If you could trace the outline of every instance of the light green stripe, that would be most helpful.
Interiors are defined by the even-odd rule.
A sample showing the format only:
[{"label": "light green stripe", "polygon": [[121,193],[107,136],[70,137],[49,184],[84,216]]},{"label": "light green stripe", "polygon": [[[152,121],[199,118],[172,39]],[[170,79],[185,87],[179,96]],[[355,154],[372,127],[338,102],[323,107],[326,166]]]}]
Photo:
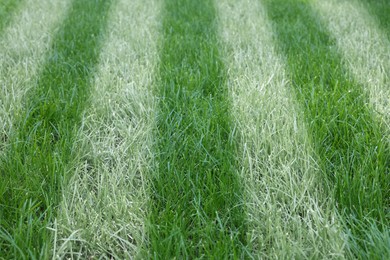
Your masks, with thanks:
[{"label": "light green stripe", "polygon": [[61,259],[76,258],[81,254],[84,259],[99,258],[133,259],[141,254],[147,244],[145,227],[148,201],[147,181],[148,171],[153,162],[152,146],[153,140],[155,102],[152,93],[152,81],[158,57],[157,49],[159,1],[134,0],[130,2],[126,0],[120,0],[110,14],[110,22],[107,29],[108,39],[103,47],[94,81],[94,89],[90,99],[92,104],[86,111],[82,121],[83,126],[76,138],[77,142],[76,148],[82,155],[75,167],[75,175],[65,189],[57,220],[57,242],[56,254]]},{"label": "light green stripe", "polygon": [[220,19],[220,31],[225,43],[225,56],[227,57],[228,85],[233,101],[233,112],[240,138],[241,152],[239,156],[247,200],[248,218],[248,228],[253,246],[252,256],[256,259],[260,257],[267,259],[320,259],[343,258],[344,252],[344,239],[334,204],[327,190],[320,186],[321,180],[318,167],[317,157],[310,139],[302,108],[298,103],[289,83],[283,59],[276,52],[273,32],[263,5],[257,0],[222,0],[217,3]]},{"label": "light green stripe", "polygon": [[39,72],[39,67],[44,61],[46,53],[51,43],[53,30],[64,17],[68,3],[67,1],[58,1],[44,0],[40,1],[30,0],[26,0],[19,12],[18,16],[14,20],[4,31],[0,39],[0,134],[0,154],[5,151],[9,143],[9,139],[12,132],[16,131],[15,126],[15,122],[21,107],[23,98],[28,90],[33,87],[36,76]]},{"label": "light green stripe", "polygon": [[[388,137],[383,139],[390,144],[390,88],[388,88],[390,76],[390,43],[384,32],[379,28],[377,23],[365,8],[364,5],[355,0],[343,1],[332,0],[328,1],[315,1],[312,6],[317,9],[323,20],[327,25],[330,32],[335,37],[338,47],[342,53],[345,61],[353,75],[364,87],[364,91],[368,93],[370,101],[368,105],[374,109],[375,113],[375,117],[384,127],[384,135]],[[365,233],[371,238],[368,244],[371,249],[377,251],[378,255],[390,255],[390,231],[384,232],[380,232],[374,223],[365,227]],[[352,248],[357,243],[352,236],[350,242]],[[363,258],[371,258],[368,254]],[[360,253],[364,254],[365,249]]]},{"label": "light green stripe", "polygon": [[[390,180],[390,151],[380,126],[373,118],[373,113],[367,105],[368,100],[360,85],[353,81],[347,71],[343,66],[342,60],[335,45],[335,41],[331,38],[316,14],[307,2],[290,0],[266,1],[269,16],[272,20],[279,44],[280,49],[286,56],[289,72],[299,100],[304,106],[307,119],[316,149],[321,159],[321,167],[324,173],[334,185],[334,193],[340,213],[348,223],[348,227],[364,252],[371,258],[375,258],[385,253],[370,249],[371,237],[365,233],[366,225],[373,223],[378,223],[379,230],[385,231],[388,227],[387,208],[389,204],[390,192],[389,186]],[[359,249],[356,254],[364,258]]]},{"label": "light green stripe", "polygon": [[55,208],[60,201],[62,185],[70,177],[72,160],[74,155],[73,145],[75,133],[78,126],[88,93],[92,73],[97,60],[104,31],[106,17],[111,1],[100,0],[92,2],[88,0],[82,1],[77,0],[73,2],[67,17],[53,42],[53,47],[47,58],[46,63],[38,79],[36,88],[29,93],[24,109],[20,114],[20,124],[11,139],[11,144],[5,155],[1,160],[0,173],[2,180],[0,188],[0,205],[2,214],[1,225],[10,235],[4,243],[5,237],[1,235],[1,242],[6,244],[3,255],[7,258],[40,258],[45,257],[49,254],[52,241],[50,233],[46,226],[53,220]]},{"label": "light green stripe", "polygon": [[[390,83],[390,41],[379,27],[376,22],[362,4],[355,0],[345,1],[340,1],[332,0],[330,1],[316,1],[312,4],[320,13],[322,18],[328,25],[329,31],[334,35],[338,47],[342,52],[348,68],[356,79],[365,86],[365,91],[369,93],[371,104],[380,117],[385,119],[390,131],[390,88],[388,87]],[[344,15],[347,13],[351,15]]]}]

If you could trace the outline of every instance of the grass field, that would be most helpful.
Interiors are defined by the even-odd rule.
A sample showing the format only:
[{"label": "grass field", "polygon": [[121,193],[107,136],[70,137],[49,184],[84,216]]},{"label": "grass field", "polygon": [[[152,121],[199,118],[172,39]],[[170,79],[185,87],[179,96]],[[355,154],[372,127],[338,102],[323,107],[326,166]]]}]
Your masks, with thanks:
[{"label": "grass field", "polygon": [[390,2],[383,0],[305,0],[148,0],[36,0],[0,1],[0,259],[145,259],[390,259]]}]

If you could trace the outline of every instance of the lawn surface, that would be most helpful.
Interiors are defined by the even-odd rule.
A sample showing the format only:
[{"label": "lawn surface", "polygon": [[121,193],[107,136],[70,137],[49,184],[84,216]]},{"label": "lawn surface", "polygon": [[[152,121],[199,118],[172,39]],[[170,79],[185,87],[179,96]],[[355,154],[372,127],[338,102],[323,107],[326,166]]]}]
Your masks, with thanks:
[{"label": "lawn surface", "polygon": [[109,259],[150,258],[211,258],[244,259],[248,258],[317,259],[390,259],[390,102],[389,79],[390,5],[388,1],[354,0],[337,1],[263,0],[200,0],[134,0],[58,1],[40,0],[0,1],[0,259],[98,258]]},{"label": "lawn surface", "polygon": [[157,172],[151,174],[152,182],[150,214],[150,242],[153,255],[162,258],[182,257],[217,258],[243,258],[245,251],[245,211],[242,200],[242,191],[235,160],[236,148],[231,117],[229,111],[230,102],[225,83],[225,69],[220,56],[216,33],[214,4],[210,1],[187,1],[168,0],[164,2],[163,17],[163,35],[158,82],[159,107],[161,112],[157,112],[157,133],[158,139],[156,155]]},{"label": "lawn surface", "polygon": [[45,227],[54,220],[56,207],[60,201],[61,189],[72,171],[68,166],[72,160],[74,134],[77,130],[76,125],[80,122],[81,116],[88,93],[89,82],[92,70],[97,61],[99,50],[99,43],[102,38],[106,14],[109,8],[110,2],[101,0],[94,4],[87,1],[74,1],[71,6],[66,18],[52,43],[52,50],[48,55],[42,71],[37,80],[36,85],[28,94],[24,106],[17,118],[17,129],[11,136],[10,145],[1,160],[1,169],[2,181],[0,191],[2,195],[0,203],[1,207],[1,224],[4,230],[1,234],[12,246],[4,246],[4,254],[13,254],[22,257],[43,257],[51,249],[47,246],[51,241],[50,231]]}]

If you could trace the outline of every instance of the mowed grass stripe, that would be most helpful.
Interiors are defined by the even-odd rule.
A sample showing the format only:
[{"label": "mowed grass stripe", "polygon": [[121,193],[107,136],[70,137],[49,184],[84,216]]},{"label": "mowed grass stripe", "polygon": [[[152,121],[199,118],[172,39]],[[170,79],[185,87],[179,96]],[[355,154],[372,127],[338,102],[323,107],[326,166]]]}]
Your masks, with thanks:
[{"label": "mowed grass stripe", "polygon": [[[349,1],[342,1],[332,0],[330,1],[315,1],[312,6],[317,9],[322,19],[326,22],[330,32],[334,35],[338,47],[343,54],[343,59],[355,78],[365,87],[364,91],[368,93],[370,97],[370,104],[376,112],[376,118],[383,123],[385,136],[384,141],[390,142],[390,89],[388,88],[390,77],[390,42],[363,4],[355,0]],[[378,231],[378,226],[374,223],[364,226],[367,237],[371,238],[368,245],[370,251],[377,251],[376,255],[383,255],[385,259],[390,257],[390,231],[389,227],[382,232]],[[359,243],[351,237],[350,245],[356,247]],[[364,250],[360,250],[362,257],[368,259],[371,255],[365,255]]]},{"label": "mowed grass stripe", "polygon": [[4,256],[11,258],[27,257],[32,258],[41,258],[47,256],[52,245],[50,232],[46,227],[54,219],[56,207],[60,201],[62,184],[71,176],[73,155],[74,137],[77,130],[88,94],[90,83],[97,60],[103,37],[107,14],[111,1],[98,1],[78,0],[72,2],[68,15],[53,41],[53,45],[35,88],[28,95],[25,106],[20,115],[18,130],[11,139],[11,144],[1,164],[0,172],[2,179],[1,191],[2,195],[0,205],[3,212],[3,218],[1,224],[7,234],[8,245],[4,245]]},{"label": "mowed grass stripe", "polygon": [[[328,25],[328,29],[336,39],[337,45],[343,54],[345,63],[358,81],[365,86],[365,91],[369,94],[372,107],[386,123],[390,131],[390,90],[388,87],[390,83],[390,41],[379,27],[376,21],[366,9],[364,5],[355,0],[347,1],[341,1],[332,0],[330,1],[315,1],[312,6],[317,9],[322,18]],[[348,16],[344,15],[349,12]]]},{"label": "mowed grass stripe", "polygon": [[0,37],[4,29],[9,23],[12,18],[13,15],[23,1],[24,0],[1,0],[0,3]]},{"label": "mowed grass stripe", "polygon": [[307,128],[302,108],[298,103],[288,81],[284,61],[276,52],[271,25],[268,20],[264,6],[257,0],[223,0],[217,2],[221,35],[224,40],[224,53],[227,58],[228,84],[233,103],[233,113],[240,139],[239,165],[243,173],[243,180],[245,184],[246,202],[248,213],[248,228],[252,245],[252,253],[255,258],[294,259],[319,259],[342,258],[344,254],[344,241],[342,231],[332,199],[328,198],[329,191],[321,186],[317,158]]},{"label": "mowed grass stripe", "polygon": [[57,246],[55,254],[60,259],[78,258],[87,259],[96,258],[133,259],[139,256],[146,245],[147,238],[145,229],[148,199],[147,178],[153,159],[152,148],[154,125],[155,100],[152,94],[154,72],[156,68],[158,57],[157,48],[160,0],[150,1],[146,5],[143,0],[120,0],[111,11],[106,44],[103,47],[94,81],[94,89],[90,98],[90,107],[88,107],[82,120],[82,128],[76,138],[80,158],[76,164],[74,176],[65,189],[57,219]]},{"label": "mowed grass stripe", "polygon": [[[385,230],[389,224],[386,215],[389,197],[389,152],[381,127],[373,118],[373,113],[367,104],[368,99],[364,93],[361,86],[351,79],[347,71],[343,66],[342,61],[334,42],[318,19],[308,3],[290,0],[288,1],[265,1],[269,14],[272,20],[279,44],[280,50],[286,55],[289,72],[299,100],[305,107],[306,116],[316,148],[322,160],[321,167],[334,185],[334,194],[337,201],[339,211],[345,218],[354,237],[361,242],[362,249],[370,242],[361,223],[367,224],[370,220],[379,223],[379,230]],[[371,257],[380,257],[373,251]]]},{"label": "mowed grass stripe", "polygon": [[44,62],[45,54],[48,50],[51,43],[53,30],[63,18],[67,5],[67,1],[55,1],[45,0],[41,1],[27,0],[21,8],[17,15],[5,30],[0,38],[0,123],[0,156],[6,149],[9,143],[10,136],[14,129],[17,115],[21,108],[21,104],[26,92],[30,89],[36,79],[40,65]]},{"label": "mowed grass stripe", "polygon": [[157,89],[160,110],[157,115],[156,172],[151,172],[152,198],[150,203],[149,230],[150,256],[164,259],[175,258],[238,258],[244,256],[246,230],[245,225],[246,215],[242,195],[242,189],[235,159],[236,145],[234,140],[235,136],[230,113],[230,103],[225,82],[226,73],[221,58],[216,32],[214,3],[209,0],[196,1],[188,0],[165,0],[163,8],[163,33]]},{"label": "mowed grass stripe", "polygon": [[[0,102],[1,140],[0,149],[0,170],[2,167],[4,157],[13,139],[9,137],[18,129],[17,119],[20,114],[23,99],[30,88],[34,85],[41,66],[44,62],[45,54],[48,50],[52,42],[52,37],[53,31],[59,24],[62,20],[68,8],[68,2],[60,0],[53,1],[51,0],[38,1],[32,0],[26,0],[18,15],[4,32],[3,36],[0,40],[0,44],[3,48],[0,49],[0,87],[1,85]],[[4,227],[3,219],[7,213],[7,209],[3,207],[3,198],[6,194],[8,183],[1,170],[0,195],[0,255],[6,256],[9,249],[9,244],[14,238],[9,234],[6,235],[2,232]],[[19,237],[19,243],[24,243],[24,237]]]}]

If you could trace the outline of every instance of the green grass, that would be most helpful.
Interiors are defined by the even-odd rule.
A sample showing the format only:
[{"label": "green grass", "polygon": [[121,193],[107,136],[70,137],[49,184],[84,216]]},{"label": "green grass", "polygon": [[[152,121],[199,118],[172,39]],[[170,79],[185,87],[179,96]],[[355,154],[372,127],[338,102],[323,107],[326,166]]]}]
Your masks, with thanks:
[{"label": "green grass", "polygon": [[[343,54],[343,59],[346,65],[353,75],[355,79],[363,85],[365,90],[369,95],[370,104],[375,112],[379,115],[377,119],[383,123],[388,135],[390,130],[390,89],[388,88],[390,77],[390,40],[378,24],[375,16],[371,15],[367,6],[358,0],[342,1],[332,0],[334,1],[315,1],[313,7],[317,9],[324,22],[328,25],[328,29],[332,34],[336,40],[337,46]],[[348,16],[342,15],[349,12]]]},{"label": "green grass", "polygon": [[390,1],[386,0],[358,0],[360,1],[366,6],[372,16],[376,18],[378,24],[387,35],[390,40],[390,14],[389,16],[390,10]]},{"label": "green grass", "polygon": [[155,101],[153,94],[153,76],[156,69],[158,55],[157,48],[160,0],[149,0],[147,5],[144,0],[119,0],[111,9],[107,30],[107,39],[102,49],[97,70],[93,82],[89,105],[82,120],[82,127],[75,138],[77,149],[81,156],[75,165],[73,177],[64,189],[63,196],[57,215],[56,229],[57,245],[55,254],[61,259],[79,258],[84,259],[100,258],[107,259],[138,259],[147,242],[146,229],[146,222],[148,195],[147,177],[153,161],[153,141]]},{"label": "green grass", "polygon": [[[289,1],[265,1],[277,38],[280,51],[285,54],[292,83],[295,88],[298,99],[304,107],[308,124],[317,151],[321,159],[321,168],[334,187],[334,194],[340,214],[345,218],[351,231],[351,235],[357,243],[350,245],[358,257],[379,258],[389,252],[378,250],[370,240],[370,236],[385,236],[388,231],[388,209],[390,194],[389,181],[389,148],[385,140],[384,131],[374,119],[372,112],[367,104],[368,99],[364,93],[361,86],[352,79],[342,64],[342,60],[335,47],[335,43],[318,19],[306,1]],[[371,224],[376,228],[368,229]]]},{"label": "green grass", "polygon": [[11,138],[9,147],[1,161],[0,175],[3,180],[0,187],[1,226],[0,241],[3,256],[7,258],[41,258],[47,256],[52,248],[52,238],[47,226],[53,219],[56,209],[61,197],[61,187],[72,174],[73,146],[74,137],[87,99],[90,82],[98,56],[106,20],[106,14],[112,1],[99,1],[94,2],[86,1],[74,1],[71,7],[67,17],[53,42],[52,49],[48,55],[45,65],[36,83],[36,87],[29,93],[24,108],[20,113],[18,130]]},{"label": "green grass", "polygon": [[[15,126],[15,119],[20,108],[23,97],[28,90],[33,86],[40,68],[45,59],[45,55],[51,43],[51,34],[54,27],[58,25],[58,21],[62,20],[67,6],[67,2],[61,1],[62,2],[47,0],[38,1],[30,0],[25,0],[23,6],[19,7],[20,10],[14,15],[15,17],[0,37],[0,77],[0,154],[2,154],[9,143],[9,138]],[[48,10],[52,10],[51,14]]]},{"label": "green grass", "polygon": [[156,84],[160,110],[157,114],[156,151],[156,170],[151,173],[151,196],[149,221],[148,225],[150,257],[163,259],[178,258],[244,258],[246,246],[246,229],[245,225],[246,213],[243,204],[242,189],[235,159],[236,145],[230,110],[230,103],[225,82],[225,69],[220,56],[215,24],[215,12],[213,2],[209,0],[196,1],[186,0],[165,0],[163,10],[163,37],[161,45],[160,66]]},{"label": "green grass", "polygon": [[264,7],[259,0],[222,0],[217,3],[218,8],[220,33],[223,43],[222,47],[228,73],[227,83],[232,100],[232,110],[237,131],[241,134],[238,139],[240,152],[237,156],[242,174],[246,197],[245,201],[248,213],[248,225],[253,257],[269,259],[327,259],[344,258],[344,237],[334,203],[327,188],[319,185],[324,178],[319,173],[318,161],[301,106],[296,100],[296,96],[288,80],[284,60],[276,51],[272,28]]},{"label": "green grass", "polygon": [[284,259],[390,259],[389,98],[388,93],[389,1],[359,0],[332,1],[310,0],[150,0],[67,0],[0,0],[0,238],[0,259],[77,259],[178,258],[244,259],[249,258]]},{"label": "green grass", "polygon": [[23,0],[1,0],[0,3],[0,35],[1,35],[4,29],[9,23],[12,16],[18,8],[23,2]]}]

